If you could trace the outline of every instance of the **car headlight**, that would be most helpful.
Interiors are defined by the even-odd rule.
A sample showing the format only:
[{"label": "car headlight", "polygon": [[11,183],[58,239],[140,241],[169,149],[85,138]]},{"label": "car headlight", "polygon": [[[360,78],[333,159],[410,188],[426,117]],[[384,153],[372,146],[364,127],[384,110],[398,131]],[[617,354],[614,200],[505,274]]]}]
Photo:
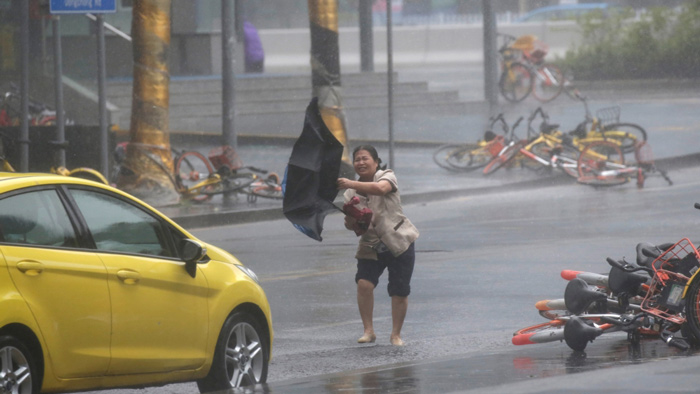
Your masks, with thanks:
[{"label": "car headlight", "polygon": [[257,276],[254,272],[254,271],[249,268],[242,265],[236,265],[237,269],[238,268],[256,282],[256,283],[260,284],[259,278]]}]

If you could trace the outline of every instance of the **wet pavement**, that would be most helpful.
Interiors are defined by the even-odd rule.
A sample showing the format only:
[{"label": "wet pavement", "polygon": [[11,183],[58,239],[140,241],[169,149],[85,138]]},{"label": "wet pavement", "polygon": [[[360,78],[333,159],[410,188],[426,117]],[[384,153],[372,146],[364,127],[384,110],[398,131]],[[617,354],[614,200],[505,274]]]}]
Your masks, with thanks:
[{"label": "wet pavement", "polygon": [[[447,359],[405,363],[269,383],[253,388],[230,390],[237,393],[449,393],[478,392],[501,393],[581,393],[602,390],[609,393],[638,392],[643,393],[682,392],[698,392],[696,372],[700,366],[700,358],[676,350],[655,339],[643,342],[639,347],[632,347],[622,335],[599,339],[586,353],[571,352],[565,345],[544,349],[523,349],[514,357],[511,347],[502,352],[469,354]],[[432,161],[432,152],[441,144],[465,139],[463,129],[426,136],[406,136],[397,143],[394,168],[401,179],[403,201],[407,204],[473,194],[480,194],[513,188],[543,187],[572,181],[563,175],[535,173],[523,170],[501,171],[489,177],[482,176],[480,172],[452,173],[439,168]],[[700,166],[700,125],[695,111],[700,100],[696,94],[685,93],[671,99],[672,93],[657,92],[644,98],[629,96],[614,96],[598,101],[602,106],[613,103],[620,104],[636,122],[645,126],[655,150],[658,165],[670,170]],[[225,203],[220,195],[205,204],[189,204],[158,208],[187,228],[197,228],[282,218],[281,201],[260,199],[255,203],[248,203],[244,194]],[[300,130],[303,119],[299,118],[299,127],[290,129],[288,138],[280,138],[239,143],[238,151],[245,164],[283,173],[294,139]],[[561,101],[548,108],[563,121],[575,125],[582,112],[580,103]],[[467,140],[477,140],[482,132],[486,114],[469,114],[459,120],[446,119],[445,124],[476,122]],[[361,133],[352,143],[370,142],[377,146],[381,157],[388,158],[388,146],[382,139]],[[215,145],[213,137],[197,141],[194,135],[189,144],[180,147],[205,153]],[[521,107],[507,109],[512,113],[531,111],[538,103],[526,103]]]},{"label": "wet pavement", "polygon": [[697,382],[695,372],[700,365],[700,358],[694,357],[694,353],[682,352],[670,347],[655,339],[642,341],[637,347],[628,343],[624,334],[600,339],[585,352],[573,352],[562,347],[529,349],[514,356],[512,351],[482,353],[422,362],[412,362],[318,376],[311,378],[275,382],[251,388],[232,390],[237,393],[337,393],[346,392],[368,394],[409,393],[587,393],[598,391],[609,393],[630,393],[697,392]]}]

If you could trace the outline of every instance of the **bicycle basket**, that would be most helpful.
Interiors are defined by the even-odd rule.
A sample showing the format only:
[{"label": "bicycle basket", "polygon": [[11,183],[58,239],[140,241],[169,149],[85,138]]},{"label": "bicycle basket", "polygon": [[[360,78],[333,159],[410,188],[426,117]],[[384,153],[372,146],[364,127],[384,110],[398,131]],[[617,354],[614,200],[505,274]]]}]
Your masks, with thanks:
[{"label": "bicycle basket", "polygon": [[497,135],[488,143],[487,149],[489,153],[493,156],[497,156],[501,151],[504,147],[505,145],[504,143],[505,141],[503,136]]},{"label": "bicycle basket", "polygon": [[638,164],[653,164],[653,157],[652,150],[650,145],[644,141],[639,141],[635,143],[635,158]]},{"label": "bicycle basket", "polygon": [[698,251],[689,239],[684,238],[652,262],[654,273],[649,289],[642,302],[641,309],[646,312],[677,324],[685,323],[685,318],[681,313],[684,307],[682,295],[688,281],[700,266]]},{"label": "bicycle basket", "polygon": [[208,154],[208,158],[209,160],[217,171],[222,167],[226,167],[230,170],[235,170],[239,169],[244,165],[238,156],[236,151],[230,146],[224,145],[212,149]]},{"label": "bicycle basket", "polygon": [[611,124],[619,123],[620,113],[621,111],[619,106],[608,107],[599,109],[596,113],[596,118],[598,118],[600,125],[604,127]]}]

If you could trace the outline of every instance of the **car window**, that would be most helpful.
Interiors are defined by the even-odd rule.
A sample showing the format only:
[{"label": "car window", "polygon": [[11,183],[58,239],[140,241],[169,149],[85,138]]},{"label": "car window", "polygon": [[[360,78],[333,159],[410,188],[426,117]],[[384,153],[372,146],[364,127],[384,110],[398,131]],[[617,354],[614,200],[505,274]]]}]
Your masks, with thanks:
[{"label": "car window", "polygon": [[76,234],[68,215],[60,199],[56,190],[41,190],[7,197],[0,200],[0,233],[4,242],[61,247],[78,247]]},{"label": "car window", "polygon": [[160,221],[146,212],[127,202],[106,194],[78,189],[71,189],[71,193],[79,208],[88,226],[98,250],[142,254],[169,257],[174,257],[168,237],[164,235],[165,230]]}]

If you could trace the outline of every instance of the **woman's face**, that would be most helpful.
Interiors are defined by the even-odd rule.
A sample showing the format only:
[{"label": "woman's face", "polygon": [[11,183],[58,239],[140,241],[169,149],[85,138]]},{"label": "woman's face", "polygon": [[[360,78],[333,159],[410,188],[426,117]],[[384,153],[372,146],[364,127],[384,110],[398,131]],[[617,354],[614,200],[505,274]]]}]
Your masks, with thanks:
[{"label": "woman's face", "polygon": [[378,164],[373,158],[369,152],[365,150],[360,150],[355,153],[354,160],[354,169],[361,179],[372,179],[377,169]]}]

